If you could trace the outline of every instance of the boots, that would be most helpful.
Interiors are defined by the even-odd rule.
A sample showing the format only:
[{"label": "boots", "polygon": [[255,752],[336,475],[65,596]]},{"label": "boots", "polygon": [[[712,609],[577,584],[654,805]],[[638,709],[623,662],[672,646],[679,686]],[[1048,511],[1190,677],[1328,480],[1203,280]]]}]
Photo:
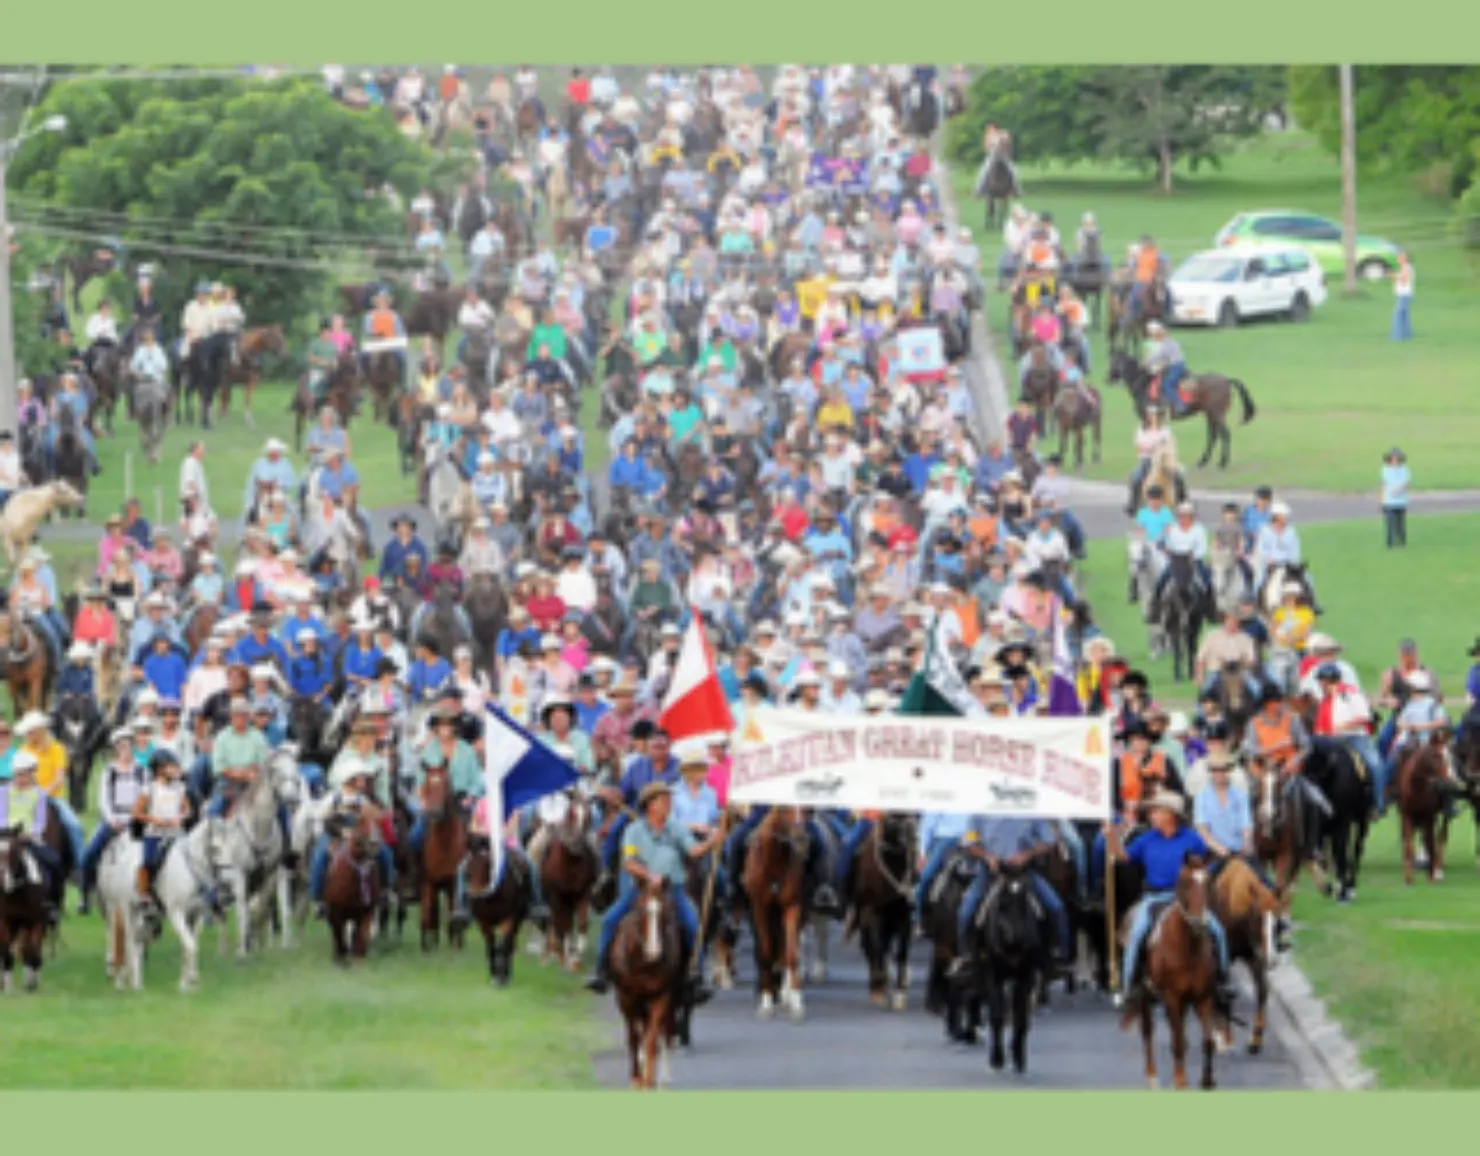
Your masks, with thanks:
[{"label": "boots", "polygon": [[606,954],[604,953],[598,957],[593,975],[588,979],[585,986],[588,991],[598,994],[605,994],[610,988],[610,975],[609,964]]}]

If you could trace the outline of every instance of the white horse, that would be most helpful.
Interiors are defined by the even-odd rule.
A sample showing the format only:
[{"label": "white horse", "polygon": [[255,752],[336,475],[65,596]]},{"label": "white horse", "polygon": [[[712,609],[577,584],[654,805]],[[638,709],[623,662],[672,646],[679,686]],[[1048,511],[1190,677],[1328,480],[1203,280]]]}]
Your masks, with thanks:
[{"label": "white horse", "polygon": [[1157,583],[1166,565],[1165,555],[1138,531],[1133,531],[1128,541],[1128,567],[1131,596],[1139,603],[1143,620],[1147,621],[1149,655],[1153,660],[1166,652],[1168,642],[1160,625],[1149,621],[1150,610]]},{"label": "white horse", "polygon": [[119,992],[129,988],[140,990],[143,985],[143,959],[148,930],[144,924],[141,899],[136,888],[137,875],[143,864],[143,844],[124,831],[113,838],[100,860],[98,868],[97,898],[107,931],[104,956],[106,972]]},{"label": "white horse", "polygon": [[[262,930],[274,894],[284,947],[290,942],[291,908],[291,878],[284,864],[287,851],[277,817],[278,804],[291,805],[303,785],[292,756],[285,759],[275,752],[236,802],[226,822],[225,853],[228,864],[226,876],[236,908],[237,956],[245,959],[255,930]],[[223,923],[221,945],[223,955],[227,945],[227,928]],[[250,885],[254,879],[259,883],[254,890]]]},{"label": "white horse", "polygon": [[1214,600],[1219,613],[1226,615],[1234,612],[1239,603],[1248,592],[1248,585],[1236,554],[1231,551],[1215,547],[1211,552],[1210,566],[1213,582]]}]

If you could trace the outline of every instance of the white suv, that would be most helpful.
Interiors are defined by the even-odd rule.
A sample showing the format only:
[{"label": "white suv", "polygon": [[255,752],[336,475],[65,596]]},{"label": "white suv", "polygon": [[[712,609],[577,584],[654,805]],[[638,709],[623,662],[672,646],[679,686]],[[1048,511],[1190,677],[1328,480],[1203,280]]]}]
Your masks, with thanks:
[{"label": "white suv", "polygon": [[1245,318],[1280,314],[1298,323],[1308,319],[1312,309],[1327,301],[1324,274],[1301,245],[1266,243],[1232,245],[1196,254],[1178,267],[1169,280],[1173,324],[1233,327]]}]

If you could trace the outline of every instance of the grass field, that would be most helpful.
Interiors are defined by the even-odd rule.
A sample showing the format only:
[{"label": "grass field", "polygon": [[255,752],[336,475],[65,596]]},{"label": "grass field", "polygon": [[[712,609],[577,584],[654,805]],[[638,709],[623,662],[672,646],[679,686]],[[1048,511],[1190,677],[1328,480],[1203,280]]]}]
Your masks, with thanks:
[{"label": "grass field", "polygon": [[[1398,641],[1407,636],[1417,640],[1422,658],[1437,674],[1448,698],[1463,700],[1463,679],[1471,661],[1464,656],[1480,626],[1464,619],[1464,609],[1480,604],[1480,578],[1473,566],[1473,543],[1480,530],[1480,514],[1422,516],[1409,520],[1410,544],[1406,550],[1384,550],[1377,515],[1369,520],[1312,526],[1301,530],[1302,550],[1309,559],[1325,611],[1319,627],[1340,641],[1367,688],[1375,688],[1382,671],[1396,661]],[[1085,588],[1099,623],[1131,664],[1146,671],[1158,696],[1190,703],[1195,693],[1190,682],[1174,689],[1170,659],[1147,660],[1147,633],[1138,607],[1127,602],[1126,555],[1122,539],[1094,540],[1083,568]]]},{"label": "grass field", "polygon": [[[1224,474],[1210,468],[1197,477],[1204,484],[1248,489],[1257,484],[1368,492],[1376,487],[1382,454],[1396,442],[1408,452],[1416,489],[1461,489],[1475,485],[1472,446],[1480,425],[1472,406],[1473,366],[1480,357],[1480,333],[1471,320],[1478,265],[1452,241],[1450,203],[1425,195],[1411,177],[1364,181],[1358,189],[1359,229],[1410,247],[1417,275],[1413,342],[1399,345],[1388,338],[1393,293],[1386,283],[1364,285],[1360,299],[1342,298],[1339,279],[1328,287],[1333,295],[1306,326],[1267,320],[1232,331],[1175,330],[1192,371],[1217,371],[1245,381],[1259,411],[1252,424],[1234,429],[1233,464]],[[1302,134],[1269,135],[1226,161],[1223,171],[1180,176],[1175,194],[1164,197],[1139,174],[1096,166],[1048,169],[1023,166],[1024,203],[1036,211],[1051,211],[1068,249],[1083,212],[1095,212],[1113,261],[1146,232],[1177,262],[1211,245],[1214,233],[1237,212],[1269,208],[1303,209],[1340,218],[1340,184],[1337,163]],[[1133,466],[1134,415],[1122,388],[1107,390],[1104,463],[1089,470],[1095,477],[1122,480]],[[983,204],[970,196],[974,173],[958,168],[952,174],[958,201],[976,235],[989,276],[994,276],[1003,241],[1000,228],[983,229]],[[1189,463],[1202,453],[1205,429],[1200,418],[1176,426],[1181,457]],[[989,308],[993,332],[1006,333],[1008,307],[1005,294],[993,294]],[[1107,362],[1103,334],[1093,338],[1094,380],[1102,385]]]}]

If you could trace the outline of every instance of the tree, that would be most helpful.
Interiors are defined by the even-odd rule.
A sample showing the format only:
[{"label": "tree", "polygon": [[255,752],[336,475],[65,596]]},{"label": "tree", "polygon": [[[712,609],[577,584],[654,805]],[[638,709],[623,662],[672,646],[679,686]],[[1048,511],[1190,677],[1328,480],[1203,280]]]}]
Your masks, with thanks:
[{"label": "tree", "polygon": [[66,131],[26,142],[12,168],[18,215],[35,231],[91,249],[115,234],[131,258],[158,262],[158,298],[168,320],[177,319],[197,280],[219,279],[234,285],[252,323],[280,323],[302,333],[323,300],[329,271],[347,255],[404,239],[404,217],[380,190],[393,189],[405,202],[419,187],[437,180],[446,162],[400,132],[389,117],[344,108],[312,80],[201,79],[180,82],[80,81],[55,84],[36,112],[65,114]]},{"label": "tree", "polygon": [[1012,133],[1016,157],[1074,163],[1098,159],[1119,161],[1154,170],[1164,191],[1171,192],[1174,164],[1184,160],[1195,170],[1202,164],[1216,164],[1232,140],[1260,132],[1266,116],[1282,105],[1284,78],[1279,68],[1198,66],[1080,67],[1015,67],[989,70],[975,81],[968,95],[967,113],[953,131],[952,156],[968,164],[980,161],[982,128],[992,121]]}]

